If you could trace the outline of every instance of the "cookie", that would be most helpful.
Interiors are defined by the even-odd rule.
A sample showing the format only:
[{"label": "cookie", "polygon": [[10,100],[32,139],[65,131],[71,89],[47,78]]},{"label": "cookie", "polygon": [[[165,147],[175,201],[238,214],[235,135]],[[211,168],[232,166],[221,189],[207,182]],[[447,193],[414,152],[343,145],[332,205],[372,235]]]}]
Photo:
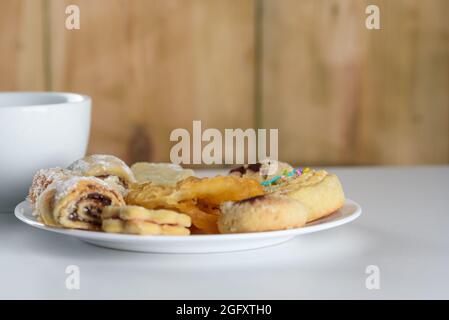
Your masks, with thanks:
[{"label": "cookie", "polygon": [[287,196],[281,195],[263,195],[236,202],[226,202],[221,205],[221,214],[218,220],[218,228],[220,233],[234,233],[257,232],[280,230],[302,227],[306,224],[308,213],[304,205],[298,201]]},{"label": "cookie", "polygon": [[338,177],[334,174],[330,174],[324,170],[310,170],[300,175],[296,175],[281,181],[279,183],[265,187],[265,192],[269,194],[281,195],[285,195],[291,198],[300,201],[307,208],[308,212],[307,222],[317,220],[330,214],[341,208],[344,204],[345,198],[342,186]]},{"label": "cookie", "polygon": [[190,235],[189,227],[191,226],[191,220],[189,216],[169,210],[149,210],[142,207],[126,205],[128,206],[110,206],[105,208],[102,213],[102,230],[109,233],[119,233],[143,235]]}]

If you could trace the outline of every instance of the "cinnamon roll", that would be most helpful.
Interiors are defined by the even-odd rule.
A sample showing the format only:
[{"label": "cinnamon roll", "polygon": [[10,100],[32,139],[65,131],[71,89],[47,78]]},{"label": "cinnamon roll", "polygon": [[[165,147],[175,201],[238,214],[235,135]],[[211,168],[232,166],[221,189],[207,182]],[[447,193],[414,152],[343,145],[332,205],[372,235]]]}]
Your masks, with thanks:
[{"label": "cinnamon roll", "polygon": [[102,180],[94,177],[83,177],[75,176],[64,180],[54,182],[44,191],[38,199],[36,209],[38,213],[39,220],[45,224],[51,226],[80,229],[95,230],[100,230],[101,226],[101,215],[103,208],[110,205],[119,206],[125,205],[125,202],[121,194]]},{"label": "cinnamon roll", "polygon": [[108,155],[101,155],[95,154],[80,159],[71,164],[67,169],[71,170],[76,174],[84,176],[93,176],[103,180],[112,187],[118,189],[123,194],[132,183],[136,182],[135,178],[131,170],[124,161],[114,156]]}]

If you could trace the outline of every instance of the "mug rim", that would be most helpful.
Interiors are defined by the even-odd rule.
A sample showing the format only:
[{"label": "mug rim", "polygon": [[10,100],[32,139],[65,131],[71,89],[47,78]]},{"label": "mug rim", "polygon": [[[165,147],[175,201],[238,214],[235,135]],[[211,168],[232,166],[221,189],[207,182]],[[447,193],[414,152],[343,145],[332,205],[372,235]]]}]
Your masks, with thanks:
[{"label": "mug rim", "polygon": [[51,103],[24,104],[14,105],[0,105],[0,110],[4,109],[21,108],[31,108],[54,107],[59,107],[63,105],[74,105],[83,104],[91,101],[91,97],[83,94],[71,92],[49,91],[2,91],[0,94],[0,98],[5,95],[14,95],[18,96],[23,95],[33,95],[55,97],[61,97],[66,99],[66,101]]}]

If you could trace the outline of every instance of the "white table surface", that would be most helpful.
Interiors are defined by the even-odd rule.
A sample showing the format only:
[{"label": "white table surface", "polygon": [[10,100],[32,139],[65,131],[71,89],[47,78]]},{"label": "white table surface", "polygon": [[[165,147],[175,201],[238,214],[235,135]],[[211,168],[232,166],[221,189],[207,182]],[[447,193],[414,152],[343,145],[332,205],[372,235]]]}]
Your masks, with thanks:
[{"label": "white table surface", "polygon": [[[214,254],[152,254],[125,252],[96,247],[69,237],[32,228],[19,221],[11,214],[0,214],[0,298],[49,299],[104,299],[109,298],[142,299],[266,299],[345,298],[366,299],[414,298],[449,298],[449,166],[432,167],[372,168],[336,168],[330,169],[341,177],[347,196],[363,206],[363,214],[358,220],[335,229],[302,236],[281,245],[262,249],[234,253]],[[67,290],[65,284],[67,275],[64,271],[68,265],[78,265],[80,270],[80,290]],[[380,290],[368,290],[365,285],[367,265],[377,265],[380,270]]]}]

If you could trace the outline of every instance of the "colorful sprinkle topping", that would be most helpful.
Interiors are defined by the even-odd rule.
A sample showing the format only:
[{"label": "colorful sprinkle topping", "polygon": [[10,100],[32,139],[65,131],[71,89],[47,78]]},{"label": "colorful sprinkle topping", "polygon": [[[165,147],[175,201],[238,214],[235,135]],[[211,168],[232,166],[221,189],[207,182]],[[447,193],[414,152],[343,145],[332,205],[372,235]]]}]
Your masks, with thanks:
[{"label": "colorful sprinkle topping", "polygon": [[291,177],[295,175],[295,174],[299,176],[300,176],[311,171],[312,170],[308,167],[304,167],[306,168],[301,168],[295,169],[289,172],[286,168],[282,173],[282,175],[278,175],[268,180],[262,182],[260,183],[264,186],[268,186],[272,184],[281,179],[282,180],[286,180],[287,177]]}]

